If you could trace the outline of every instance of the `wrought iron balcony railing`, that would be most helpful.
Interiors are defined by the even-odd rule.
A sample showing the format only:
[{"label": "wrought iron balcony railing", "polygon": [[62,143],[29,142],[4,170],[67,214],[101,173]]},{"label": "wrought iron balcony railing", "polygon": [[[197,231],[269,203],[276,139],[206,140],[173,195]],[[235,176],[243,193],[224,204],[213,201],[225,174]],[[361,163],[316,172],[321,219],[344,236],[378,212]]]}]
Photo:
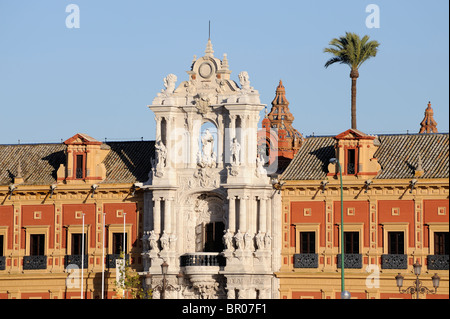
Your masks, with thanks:
[{"label": "wrought iron balcony railing", "polygon": [[[65,267],[67,267],[70,265],[75,265],[79,268],[82,268],[81,266],[82,262],[82,255],[66,255],[65,258]],[[86,268],[88,267],[88,255],[84,255],[83,266],[83,268]]]},{"label": "wrought iron balcony railing", "polygon": [[4,256],[0,256],[0,270],[5,270],[6,268],[6,257]]},{"label": "wrought iron balcony railing", "polygon": [[312,253],[305,253],[301,254],[294,254],[294,268],[318,268],[318,254]]},{"label": "wrought iron balcony railing", "polygon": [[449,255],[428,255],[427,258],[427,268],[430,270],[449,270]]},{"label": "wrought iron balcony railing", "polygon": [[43,255],[37,255],[35,256],[24,256],[23,259],[23,269],[27,270],[46,269],[47,267],[47,256]]},{"label": "wrought iron balcony railing", "polygon": [[226,266],[226,258],[219,253],[196,253],[192,254],[187,254],[180,256],[180,267],[193,266],[218,266],[222,267]]},{"label": "wrought iron balcony railing", "polygon": [[381,268],[384,269],[407,269],[407,255],[403,254],[383,254],[381,257]]},{"label": "wrought iron balcony railing", "polygon": [[[108,268],[116,268],[116,260],[118,259],[123,259],[121,258],[120,258],[120,254],[108,254],[106,263]],[[126,261],[129,261],[129,254],[126,254],[125,257]]]},{"label": "wrought iron balcony railing", "polygon": [[[349,254],[344,254],[344,268],[353,269],[361,269],[362,267],[362,254],[351,254],[347,253]],[[341,268],[341,254],[337,254],[337,268]]]}]

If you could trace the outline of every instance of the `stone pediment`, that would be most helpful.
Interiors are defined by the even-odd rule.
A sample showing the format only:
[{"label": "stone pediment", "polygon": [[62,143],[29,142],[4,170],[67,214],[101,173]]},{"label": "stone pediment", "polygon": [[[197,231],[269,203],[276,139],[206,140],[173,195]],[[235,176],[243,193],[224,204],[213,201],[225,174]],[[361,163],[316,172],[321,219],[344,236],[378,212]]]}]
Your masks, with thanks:
[{"label": "stone pediment", "polygon": [[64,144],[69,145],[100,145],[103,143],[95,139],[88,135],[81,133],[77,133],[77,134],[73,136],[65,141],[64,140]]},{"label": "stone pediment", "polygon": [[369,139],[374,140],[376,137],[368,135],[356,129],[349,129],[344,132],[340,133],[339,135],[335,136],[335,139],[339,140],[352,139],[350,140]]}]

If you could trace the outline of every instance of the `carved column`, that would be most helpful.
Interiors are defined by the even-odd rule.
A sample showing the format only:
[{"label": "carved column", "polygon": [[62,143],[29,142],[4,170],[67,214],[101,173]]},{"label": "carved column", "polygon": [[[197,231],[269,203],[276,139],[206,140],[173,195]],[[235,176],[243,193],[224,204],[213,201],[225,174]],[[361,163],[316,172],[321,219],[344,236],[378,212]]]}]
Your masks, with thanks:
[{"label": "carved column", "polygon": [[161,117],[155,116],[156,126],[156,141],[160,140],[161,138]]},{"label": "carved column", "polygon": [[260,196],[259,199],[260,206],[259,207],[259,230],[263,233],[267,232],[266,231],[267,223],[266,215],[267,213],[266,204],[266,199],[264,196]]},{"label": "carved column", "polygon": [[161,199],[158,197],[154,197],[153,200],[154,204],[153,213],[153,229],[155,233],[155,234],[160,235],[161,231],[161,213],[160,209],[161,205]]},{"label": "carved column", "polygon": [[247,232],[248,228],[247,227],[247,202],[248,196],[241,196],[239,197],[240,201],[239,220],[239,225],[238,229],[240,229],[243,233]]},{"label": "carved column", "polygon": [[266,203],[266,231],[268,234],[272,234],[272,218],[271,211],[272,213],[271,205],[272,207],[272,202],[269,198],[268,201],[268,203]]},{"label": "carved column", "polygon": [[230,115],[230,141],[232,141],[232,139],[236,136],[235,127],[236,115]]},{"label": "carved column", "polygon": [[228,225],[228,229],[234,234],[236,230],[235,228],[236,224],[236,214],[235,205],[236,203],[235,196],[230,196],[228,197],[229,203],[229,208]]},{"label": "carved column", "polygon": [[172,221],[171,202],[172,198],[170,198],[166,197],[165,199],[164,197],[164,202],[165,206],[164,207],[164,229],[167,235],[172,233]]}]

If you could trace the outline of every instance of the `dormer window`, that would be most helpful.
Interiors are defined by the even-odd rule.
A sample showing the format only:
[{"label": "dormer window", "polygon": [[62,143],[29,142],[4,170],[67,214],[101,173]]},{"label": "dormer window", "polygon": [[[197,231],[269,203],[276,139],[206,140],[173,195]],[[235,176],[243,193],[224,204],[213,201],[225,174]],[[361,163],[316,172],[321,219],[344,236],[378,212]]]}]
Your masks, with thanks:
[{"label": "dormer window", "polygon": [[356,153],[357,155],[356,149],[347,149],[346,167],[346,174],[351,175],[353,175],[357,173],[357,168],[356,164],[357,162]]},{"label": "dormer window", "polygon": [[[364,133],[355,129],[350,129],[334,137],[336,141],[335,147],[336,151],[336,156],[341,166],[343,177],[351,179],[356,177],[359,178],[370,178],[370,176],[375,176],[380,172],[381,167],[374,155],[380,144],[376,137]],[[333,176],[338,176],[339,172],[338,167],[331,162],[328,167],[328,175]]]},{"label": "dormer window", "polygon": [[111,148],[108,145],[104,144],[85,134],[79,133],[63,142],[67,147],[65,154],[67,156],[65,165],[61,164],[57,172],[57,178],[58,182],[71,183],[89,183],[93,184],[105,179],[106,177],[106,169],[103,161]]},{"label": "dormer window", "polygon": [[75,155],[76,160],[75,161],[75,178],[77,179],[81,179],[85,178],[85,162],[84,158],[85,158],[84,154],[79,154]]}]

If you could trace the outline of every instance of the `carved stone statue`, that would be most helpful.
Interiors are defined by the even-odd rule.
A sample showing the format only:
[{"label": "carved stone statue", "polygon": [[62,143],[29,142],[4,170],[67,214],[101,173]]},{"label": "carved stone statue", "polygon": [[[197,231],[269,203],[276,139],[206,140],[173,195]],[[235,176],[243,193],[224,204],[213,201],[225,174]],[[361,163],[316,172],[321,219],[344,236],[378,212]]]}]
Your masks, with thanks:
[{"label": "carved stone statue", "polygon": [[230,230],[228,228],[224,233],[223,240],[225,247],[226,250],[232,250],[234,248],[233,245],[233,236]]},{"label": "carved stone statue", "polygon": [[238,230],[234,237],[236,245],[237,250],[243,250],[244,248],[244,237],[241,231],[242,230]]},{"label": "carved stone statue", "polygon": [[177,79],[176,75],[172,74],[169,74],[165,79],[164,77],[164,82],[165,90],[162,90],[163,93],[170,94],[174,92],[175,88],[175,84],[177,80]]},{"label": "carved stone statue", "polygon": [[169,250],[170,246],[169,240],[169,236],[164,229],[163,234],[160,239],[162,250],[166,250],[165,251]]},{"label": "carved stone statue", "polygon": [[158,140],[155,145],[156,155],[157,155],[156,160],[157,158],[156,167],[158,169],[166,167],[167,149],[160,139]]},{"label": "carved stone statue", "polygon": [[154,252],[159,252],[158,243],[157,245],[158,236],[153,229],[149,233],[148,237],[149,247],[150,245],[150,250]]},{"label": "carved stone statue", "polygon": [[247,231],[244,236],[245,248],[246,249],[248,250],[252,250],[253,247],[252,242],[252,237]]},{"label": "carved stone statue", "polygon": [[250,85],[249,76],[247,72],[245,71],[243,71],[238,74],[240,75],[238,75],[241,86],[241,89],[245,91],[245,90],[249,90],[251,89]]},{"label": "carved stone statue", "polygon": [[264,239],[265,249],[270,249],[271,242],[272,240],[271,236],[267,233],[266,232]]},{"label": "carved stone statue", "polygon": [[170,234],[172,235],[169,235],[169,246],[170,250],[175,250],[176,241],[178,237],[174,234]]},{"label": "carved stone statue", "polygon": [[216,159],[216,155],[214,151],[214,138],[212,134],[210,132],[207,128],[201,138],[202,146],[202,153],[201,162],[202,166],[211,166],[215,163]]},{"label": "carved stone statue", "polygon": [[256,243],[257,249],[264,249],[264,235],[261,231],[260,229],[255,237],[256,239]]},{"label": "carved stone statue", "polygon": [[233,138],[230,150],[231,150],[231,161],[232,165],[240,165],[240,160],[239,162],[240,156],[240,151],[241,147],[236,138]]},{"label": "carved stone statue", "polygon": [[263,175],[267,174],[267,172],[265,168],[263,167],[264,165],[264,160],[260,154],[259,153],[256,159],[256,176],[259,177]]}]

